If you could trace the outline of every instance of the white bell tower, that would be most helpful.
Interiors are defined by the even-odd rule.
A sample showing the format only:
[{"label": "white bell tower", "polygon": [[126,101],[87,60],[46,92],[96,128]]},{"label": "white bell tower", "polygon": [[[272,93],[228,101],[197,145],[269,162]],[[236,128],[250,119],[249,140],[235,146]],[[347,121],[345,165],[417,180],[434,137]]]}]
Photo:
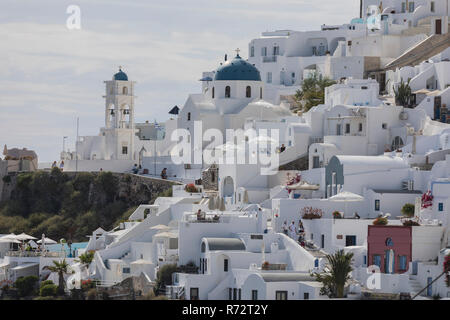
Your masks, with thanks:
[{"label": "white bell tower", "polygon": [[105,81],[106,86],[105,107],[105,127],[101,130],[101,134],[105,137],[105,152],[108,158],[118,160],[134,160],[134,138],[135,134],[134,111],[134,81],[129,81],[127,74],[122,71],[122,67],[119,67],[119,72],[114,75],[111,81]]}]

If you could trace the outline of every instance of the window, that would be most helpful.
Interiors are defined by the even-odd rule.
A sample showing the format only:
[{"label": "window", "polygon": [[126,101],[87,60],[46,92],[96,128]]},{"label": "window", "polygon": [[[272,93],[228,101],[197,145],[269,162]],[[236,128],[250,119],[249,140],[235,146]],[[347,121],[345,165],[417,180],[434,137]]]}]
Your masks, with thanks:
[{"label": "window", "polygon": [[359,132],[362,132],[363,130],[363,124],[361,123],[359,123]]},{"label": "window", "polygon": [[341,124],[337,124],[336,129],[336,135],[339,136],[341,135]]},{"label": "window", "polygon": [[380,211],[380,200],[375,200],[375,211]]},{"label": "window", "polygon": [[228,259],[224,259],[224,272],[228,272],[229,270],[229,261]]},{"label": "window", "polygon": [[267,56],[267,47],[262,47],[261,50],[261,54],[263,57]]},{"label": "window", "polygon": [[402,2],[402,5],[401,12],[404,13],[406,12],[406,3],[404,2]]},{"label": "window", "polygon": [[352,246],[356,246],[356,236],[354,235],[347,235],[346,238],[346,247]]},{"label": "window", "polygon": [[347,135],[348,134],[350,133],[350,124],[346,124],[346,125],[345,129],[346,127],[345,131]]},{"label": "window", "polygon": [[260,99],[264,98],[263,97],[263,90],[261,86],[260,91]]},{"label": "window", "polygon": [[320,160],[319,156],[314,156],[313,159],[313,169],[320,168]]},{"label": "window", "polygon": [[228,300],[232,300],[232,292],[233,292],[231,287],[230,289],[229,287],[229,291]]},{"label": "window", "polygon": [[255,50],[254,46],[251,46],[250,51],[250,56],[253,57],[254,57],[254,50],[255,52],[254,48]]},{"label": "window", "polygon": [[382,125],[382,129],[387,129],[387,123],[383,123]]},{"label": "window", "polygon": [[431,12],[435,12],[435,2],[433,1],[431,1],[431,9],[430,7]]},{"label": "window", "polygon": [[252,87],[248,86],[246,88],[246,96],[247,98],[251,98],[251,88]]},{"label": "window", "polygon": [[274,46],[273,49],[273,54],[274,56],[279,55],[279,50],[280,52],[279,47],[280,46]]},{"label": "window", "polygon": [[124,274],[129,274],[130,272],[130,268],[126,267],[124,268],[122,269],[124,270],[122,270]]},{"label": "window", "polygon": [[252,290],[252,300],[254,301],[258,300],[258,291],[256,290]]},{"label": "window", "polygon": [[128,95],[128,88],[127,87],[123,87],[123,91],[122,89],[123,95]]},{"label": "window", "polygon": [[252,235],[251,234],[250,239],[255,240],[263,240],[263,235]]},{"label": "window", "polygon": [[199,300],[199,289],[197,288],[190,288],[190,300]]},{"label": "window", "polygon": [[188,112],[187,117],[187,121],[190,121],[191,119],[191,114],[192,113]]},{"label": "window", "polygon": [[225,91],[225,98],[230,98],[231,96],[231,90],[230,86],[226,86]]},{"label": "window", "polygon": [[380,269],[381,267],[381,256],[379,255],[374,255],[373,258],[373,264],[379,267]]},{"label": "window", "polygon": [[399,269],[403,271],[406,271],[407,267],[407,256],[400,256],[399,259]]},{"label": "window", "polygon": [[325,246],[325,235],[322,234],[321,237],[321,248],[323,249]]},{"label": "window", "polygon": [[201,249],[201,251],[203,254],[206,250],[206,246],[205,242],[202,242]]},{"label": "window", "polygon": [[439,212],[443,212],[444,210],[444,204],[443,203],[439,203],[438,206],[438,210]]},{"label": "window", "polygon": [[213,87],[212,90],[212,99],[216,98],[215,97],[215,87]]},{"label": "window", "polygon": [[295,72],[291,73],[291,77],[294,78],[295,78],[295,73],[293,73]]},{"label": "window", "polygon": [[304,300],[309,300],[309,293],[305,292],[304,295]]},{"label": "window", "polygon": [[233,300],[237,300],[237,288],[233,288]]},{"label": "window", "polygon": [[122,154],[128,154],[128,150],[127,146],[123,146],[122,149]]},{"label": "window", "polygon": [[238,300],[241,300],[241,289],[238,289]]},{"label": "window", "polygon": [[287,295],[288,297],[287,291],[276,291],[276,300],[287,300]]},{"label": "window", "polygon": [[268,72],[267,75],[267,83],[272,83],[272,72]]},{"label": "window", "polygon": [[409,11],[410,13],[414,12],[415,7],[415,3],[414,2],[410,2],[408,3],[409,7]]}]

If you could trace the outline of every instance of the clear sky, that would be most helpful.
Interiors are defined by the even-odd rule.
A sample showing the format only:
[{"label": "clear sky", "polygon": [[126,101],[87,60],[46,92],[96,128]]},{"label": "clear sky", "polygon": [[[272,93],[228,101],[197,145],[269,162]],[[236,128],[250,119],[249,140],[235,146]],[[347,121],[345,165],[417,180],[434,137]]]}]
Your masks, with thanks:
[{"label": "clear sky", "polygon": [[[318,30],[322,24],[335,24],[348,23],[353,18],[359,16],[359,0],[122,0],[2,0],[0,15],[0,138],[1,151],[5,143],[10,147],[25,147],[37,151],[40,162],[58,160],[62,145],[63,136],[69,136],[66,146],[73,150],[76,133],[76,117],[80,117],[80,135],[96,135],[104,122],[104,80],[110,80],[120,64],[131,80],[136,81],[136,121],[154,120],[163,121],[169,118],[167,112],[175,105],[182,107],[189,93],[200,93],[200,79],[203,71],[214,70],[223,59],[225,53],[231,56],[236,48],[242,49],[241,56],[248,57],[248,42],[265,31],[289,29],[294,30]],[[69,30],[66,26],[66,21],[69,16],[66,12],[68,5],[78,5],[81,10],[81,30]]]}]

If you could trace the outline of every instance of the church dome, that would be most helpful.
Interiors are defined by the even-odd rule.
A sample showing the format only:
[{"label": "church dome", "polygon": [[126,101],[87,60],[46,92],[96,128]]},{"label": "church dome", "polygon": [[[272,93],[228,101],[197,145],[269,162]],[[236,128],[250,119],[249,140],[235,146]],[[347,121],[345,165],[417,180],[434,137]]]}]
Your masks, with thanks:
[{"label": "church dome", "polygon": [[113,79],[117,81],[128,81],[128,77],[126,73],[125,73],[120,69],[119,68],[119,72],[114,75]]},{"label": "church dome", "polygon": [[214,80],[224,80],[231,81],[235,80],[250,81],[261,81],[260,71],[254,66],[241,58],[238,54],[233,60],[225,62],[224,64],[217,69]]}]

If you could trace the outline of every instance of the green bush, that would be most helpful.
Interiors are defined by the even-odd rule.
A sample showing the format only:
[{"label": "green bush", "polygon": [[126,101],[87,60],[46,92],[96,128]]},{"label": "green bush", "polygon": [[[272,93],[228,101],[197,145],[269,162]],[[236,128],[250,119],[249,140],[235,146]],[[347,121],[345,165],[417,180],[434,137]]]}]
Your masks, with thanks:
[{"label": "green bush", "polygon": [[407,203],[402,207],[401,211],[406,217],[410,217],[414,216],[415,210],[415,205],[413,204]]},{"label": "green bush", "polygon": [[46,281],[42,281],[40,285],[40,289],[41,288],[46,285],[53,284],[55,283],[51,280],[44,280]]},{"label": "green bush", "polygon": [[56,296],[58,288],[57,285],[53,284],[47,284],[43,286],[41,286],[40,291],[40,296],[45,297],[52,296]]},{"label": "green bush", "polygon": [[175,264],[169,264],[162,267],[161,267],[157,274],[157,278],[156,283],[155,292],[157,296],[160,291],[164,290],[167,285],[172,285],[172,274],[177,271],[177,265]]},{"label": "green bush", "polygon": [[11,182],[11,176],[7,175],[2,178],[3,182],[7,184]]},{"label": "green bush", "polygon": [[15,281],[14,286],[18,289],[18,294],[21,298],[22,297],[30,296],[34,294],[36,290],[36,286],[38,282],[38,277],[34,276],[28,276],[26,277],[21,277]]}]

